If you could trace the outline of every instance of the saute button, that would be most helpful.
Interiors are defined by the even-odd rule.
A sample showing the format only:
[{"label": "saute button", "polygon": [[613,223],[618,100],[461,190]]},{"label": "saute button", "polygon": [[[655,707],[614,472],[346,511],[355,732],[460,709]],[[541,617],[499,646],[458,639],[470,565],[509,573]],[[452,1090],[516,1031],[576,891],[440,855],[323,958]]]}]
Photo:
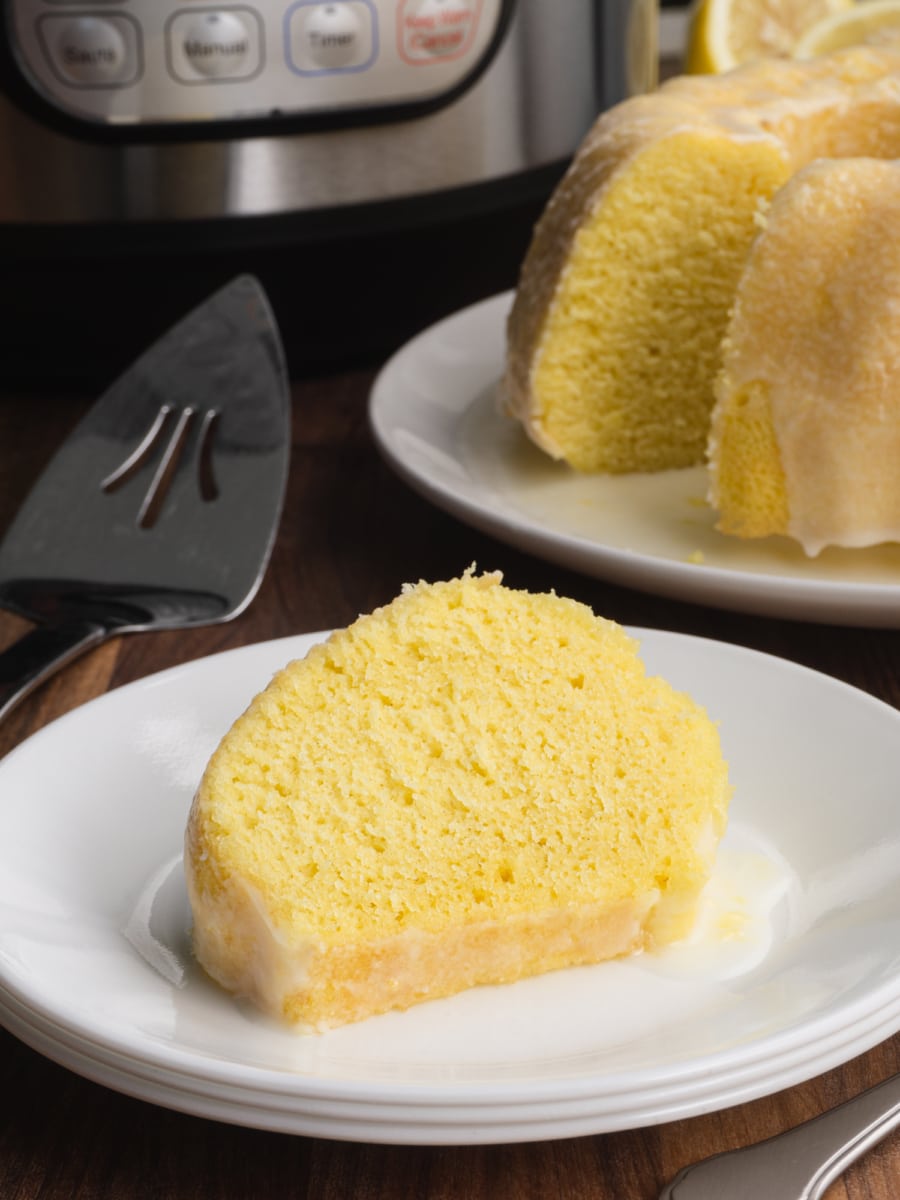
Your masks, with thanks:
[{"label": "saute button", "polygon": [[134,47],[129,46],[123,27],[112,20],[91,16],[70,17],[48,17],[42,22],[41,29],[47,54],[55,68],[68,80],[82,85],[95,86],[120,84],[132,81],[138,71]]}]

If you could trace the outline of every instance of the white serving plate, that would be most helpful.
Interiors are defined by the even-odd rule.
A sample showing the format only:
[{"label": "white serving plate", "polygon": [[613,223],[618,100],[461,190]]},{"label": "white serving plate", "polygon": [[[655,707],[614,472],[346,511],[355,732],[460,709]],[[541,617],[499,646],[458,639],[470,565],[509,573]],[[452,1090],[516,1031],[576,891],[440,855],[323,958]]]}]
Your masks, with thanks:
[{"label": "white serving plate", "polygon": [[375,439],[386,461],[416,490],[466,523],[545,559],[615,583],[674,598],[751,613],[849,625],[900,628],[900,544],[857,550],[831,548],[811,559],[790,539],[779,537],[750,541],[724,536],[714,529],[714,513],[706,503],[705,468],[619,476],[583,475],[551,460],[528,441],[518,424],[501,413],[497,392],[503,368],[506,318],[512,297],[505,293],[464,310],[429,328],[402,348],[381,370],[370,397],[370,417]]},{"label": "white serving plate", "polygon": [[736,940],[708,934],[666,953],[555,973],[506,987],[482,988],[316,1036],[297,1034],[230,999],[192,961],[180,846],[192,794],[207,757],[228,725],[278,668],[324,635],[283,639],[221,654],[133,683],[74,711],[27,740],[0,764],[0,1022],[40,1052],[93,1080],[154,1103],[221,1120],[300,1134],[379,1142],[450,1144],[546,1139],[635,1127],[705,1112],[776,1091],[837,1065],[889,1036],[900,1026],[900,880],[898,876],[900,713],[856,689],[780,659],[716,642],[655,631],[637,631],[649,668],[692,692],[719,721],[736,791],[708,915],[712,925],[744,895],[746,920]]}]

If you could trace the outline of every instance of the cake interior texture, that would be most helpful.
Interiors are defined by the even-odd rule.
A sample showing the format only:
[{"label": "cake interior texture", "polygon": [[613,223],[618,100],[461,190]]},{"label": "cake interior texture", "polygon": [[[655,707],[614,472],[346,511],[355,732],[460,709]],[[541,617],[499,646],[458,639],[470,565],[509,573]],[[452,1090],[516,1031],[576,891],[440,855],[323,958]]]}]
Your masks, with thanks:
[{"label": "cake interior texture", "polygon": [[[798,170],[822,158],[900,158],[900,52],[890,48],[858,47],[808,62],[765,60],[720,76],[678,77],[651,94],[626,100],[598,118],[539,221],[523,264],[508,325],[504,402],[539,447],[581,471],[640,472],[682,467],[704,462],[724,338],[735,297],[765,207]],[[791,277],[797,256],[784,252],[782,286],[793,291]]]},{"label": "cake interior texture", "polygon": [[760,200],[771,194],[787,175],[784,164],[768,145],[738,145],[710,130],[676,133],[645,149],[631,169],[610,182],[604,202],[583,225],[574,239],[569,263],[545,327],[543,349],[536,365],[532,385],[542,401],[542,428],[549,441],[565,448],[565,459],[576,469],[616,473],[689,466],[703,459],[720,345],[730,306],[753,234]]},{"label": "cake interior texture", "polygon": [[278,674],[227,734],[210,762],[191,809],[186,838],[186,871],[194,916],[194,945],[201,964],[225,987],[306,1028],[320,1029],[482,984],[506,983],[540,972],[625,954],[685,935],[724,829],[730,790],[716,725],[691,698],[645,672],[634,638],[580,603],[552,594],[535,595],[503,586],[498,576],[468,573],[456,580],[407,588],[396,600],[334,635]]}]

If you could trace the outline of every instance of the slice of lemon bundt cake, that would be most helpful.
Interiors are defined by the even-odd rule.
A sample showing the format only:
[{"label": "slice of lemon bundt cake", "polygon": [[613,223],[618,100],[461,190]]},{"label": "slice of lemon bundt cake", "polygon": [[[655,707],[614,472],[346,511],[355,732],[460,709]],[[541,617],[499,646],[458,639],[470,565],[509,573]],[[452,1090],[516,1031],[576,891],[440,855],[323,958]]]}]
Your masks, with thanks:
[{"label": "slice of lemon bundt cake", "polygon": [[701,707],[643,669],[636,643],[622,628],[565,597],[507,589],[497,576],[468,573],[458,580],[409,588],[393,602],[334,635],[277,675],[225,737],[208,765],[188,818],[185,859],[198,960],[221,985],[306,1028],[324,1028],[482,984],[498,984],[555,968],[602,960],[684,935],[724,828],[730,791],[716,727]]},{"label": "slice of lemon bundt cake", "polygon": [[718,528],[745,538],[787,533],[813,555],[827,545],[859,547],[900,538],[900,163],[869,159],[823,160],[801,171],[775,196],[740,282],[724,348],[709,448],[710,500],[719,513]]},{"label": "slice of lemon bundt cake", "polygon": [[862,47],[807,62],[767,60],[724,75],[673,79],[651,95],[631,98],[599,117],[538,223],[524,262],[508,326],[504,402],[538,445],[582,471],[647,471],[691,465],[703,461],[721,344],[734,296],[755,232],[758,209],[800,168],[819,157],[900,156],[900,51]]}]

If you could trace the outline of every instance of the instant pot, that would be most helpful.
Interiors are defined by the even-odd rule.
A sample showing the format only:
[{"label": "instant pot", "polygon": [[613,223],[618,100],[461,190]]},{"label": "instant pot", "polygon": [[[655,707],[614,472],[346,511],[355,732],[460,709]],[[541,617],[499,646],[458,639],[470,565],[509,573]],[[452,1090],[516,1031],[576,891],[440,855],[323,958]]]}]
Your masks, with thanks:
[{"label": "instant pot", "polygon": [[5,0],[0,45],[0,373],[7,382],[104,381],[168,324],[239,270],[255,271],[272,298],[295,374],[380,357],[436,317],[483,295],[512,285],[534,221],[582,136],[600,110],[657,81],[657,0],[243,0],[218,4],[202,0]]}]

